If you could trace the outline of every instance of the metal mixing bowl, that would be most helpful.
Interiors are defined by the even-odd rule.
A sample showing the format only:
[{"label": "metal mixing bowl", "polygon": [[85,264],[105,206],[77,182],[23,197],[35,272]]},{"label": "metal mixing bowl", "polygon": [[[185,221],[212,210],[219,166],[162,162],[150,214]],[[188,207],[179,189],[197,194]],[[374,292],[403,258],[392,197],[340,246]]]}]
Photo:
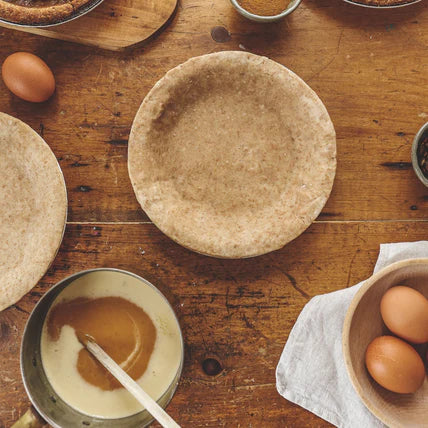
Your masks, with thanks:
[{"label": "metal mixing bowl", "polygon": [[[66,278],[50,289],[40,300],[32,312],[27,322],[23,336],[21,350],[21,371],[24,385],[31,402],[39,414],[54,428],[75,427],[128,428],[146,426],[153,421],[152,416],[145,410],[131,416],[117,419],[106,419],[88,416],[72,408],[59,397],[49,383],[42,364],[40,347],[42,330],[45,318],[51,306],[60,293],[77,279],[92,272],[99,271],[107,271],[118,272],[138,278],[144,286],[150,286],[163,297],[168,305],[168,301],[157,288],[144,279],[132,273],[118,269],[102,268],[100,269],[93,269],[77,273]],[[184,356],[184,347],[182,335],[179,328],[181,340],[181,363],[173,380],[167,390],[157,401],[160,406],[164,408],[168,405],[177,387],[182,371]]]}]

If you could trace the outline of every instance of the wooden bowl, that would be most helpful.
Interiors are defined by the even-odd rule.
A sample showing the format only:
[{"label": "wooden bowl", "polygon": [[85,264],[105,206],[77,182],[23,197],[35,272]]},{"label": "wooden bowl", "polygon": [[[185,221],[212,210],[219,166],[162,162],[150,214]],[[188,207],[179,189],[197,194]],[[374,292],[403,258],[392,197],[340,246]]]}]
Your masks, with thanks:
[{"label": "wooden bowl", "polygon": [[[365,282],[352,301],[345,318],[343,330],[342,342],[345,364],[352,383],[356,391],[367,408],[379,419],[390,427],[428,427],[428,382],[426,377],[422,387],[413,394],[399,394],[388,391],[376,383],[369,374],[365,366],[365,354],[367,346],[376,337],[387,334],[391,335],[382,320],[380,310],[380,301],[385,292],[393,286],[403,284],[415,288],[428,298],[428,258],[399,261],[385,268],[374,275]],[[427,348],[425,343],[419,350]]]}]

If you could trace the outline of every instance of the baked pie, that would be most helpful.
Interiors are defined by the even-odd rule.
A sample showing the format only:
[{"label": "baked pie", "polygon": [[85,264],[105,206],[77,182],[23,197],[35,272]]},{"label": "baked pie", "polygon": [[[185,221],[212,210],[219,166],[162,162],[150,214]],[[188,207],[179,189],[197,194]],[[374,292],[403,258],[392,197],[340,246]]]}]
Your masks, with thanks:
[{"label": "baked pie", "polygon": [[63,21],[78,10],[87,4],[95,0],[0,0],[0,18],[14,23],[25,24],[51,24]]},{"label": "baked pie", "polygon": [[350,0],[352,3],[370,6],[379,7],[379,8],[384,7],[398,6],[408,4],[415,3],[419,0]]}]

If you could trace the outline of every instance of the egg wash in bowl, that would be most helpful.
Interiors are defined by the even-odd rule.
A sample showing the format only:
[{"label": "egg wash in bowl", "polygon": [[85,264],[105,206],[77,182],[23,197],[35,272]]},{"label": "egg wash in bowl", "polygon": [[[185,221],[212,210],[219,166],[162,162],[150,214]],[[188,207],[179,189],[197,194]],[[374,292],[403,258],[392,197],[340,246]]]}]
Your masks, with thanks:
[{"label": "egg wash in bowl", "polygon": [[91,272],[78,278],[60,293],[54,302],[45,320],[41,338],[41,358],[46,376],[59,397],[76,410],[90,416],[112,419],[130,416],[143,410],[142,406],[94,359],[78,340],[76,333],[87,333],[94,337],[97,342],[153,399],[158,400],[168,389],[174,381],[180,368],[183,349],[179,325],[174,313],[164,296],[152,286],[138,278],[119,271],[100,271]]}]

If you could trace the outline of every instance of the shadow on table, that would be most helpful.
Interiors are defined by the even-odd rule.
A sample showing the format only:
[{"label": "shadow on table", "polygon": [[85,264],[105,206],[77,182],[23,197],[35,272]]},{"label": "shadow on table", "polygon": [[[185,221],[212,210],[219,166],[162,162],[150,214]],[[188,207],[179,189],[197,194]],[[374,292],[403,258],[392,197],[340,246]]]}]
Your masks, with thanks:
[{"label": "shadow on table", "polygon": [[[159,238],[151,242],[151,253],[156,255],[156,262],[152,266],[153,270],[145,270],[143,276],[149,280],[153,280],[156,285],[160,285],[161,290],[168,295],[169,286],[162,283],[162,277],[169,278],[176,276],[179,282],[186,278],[188,287],[195,287],[195,293],[207,292],[214,293],[225,293],[229,286],[244,297],[264,297],[259,289],[261,284],[266,284],[266,290],[271,286],[279,287],[284,294],[295,294],[296,298],[304,303],[312,297],[304,289],[307,284],[299,284],[299,278],[294,277],[297,266],[301,266],[296,258],[297,248],[303,245],[306,240],[304,233],[281,249],[259,256],[241,259],[220,259],[199,254],[183,247],[162,234],[155,234]],[[322,237],[310,234],[312,244]]]}]

